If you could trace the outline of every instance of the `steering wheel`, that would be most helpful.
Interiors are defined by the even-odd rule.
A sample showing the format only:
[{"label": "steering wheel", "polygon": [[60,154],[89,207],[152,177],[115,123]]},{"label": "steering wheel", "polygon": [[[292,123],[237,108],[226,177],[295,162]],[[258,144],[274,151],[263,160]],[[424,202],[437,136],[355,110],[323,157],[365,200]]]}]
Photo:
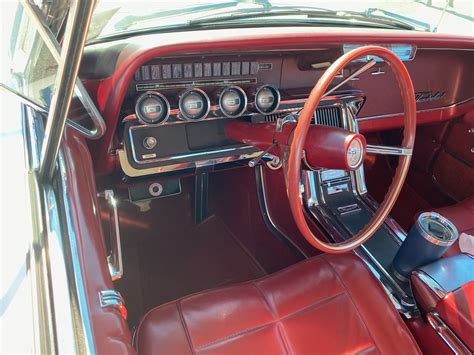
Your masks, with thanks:
[{"label": "steering wheel", "polygon": [[[287,192],[292,213],[295,221],[301,233],[309,243],[321,251],[329,253],[343,253],[353,250],[368,240],[378,229],[382,225],[392,209],[399,195],[408,172],[415,139],[416,127],[416,105],[413,85],[407,69],[398,57],[391,51],[385,48],[377,46],[363,46],[355,49],[343,55],[330,66],[315,85],[310,94],[298,119],[290,145],[286,163],[287,170],[286,175]],[[347,64],[363,56],[375,56],[384,60],[391,68],[398,82],[403,103],[404,113],[404,125],[402,147],[374,146],[366,147],[369,153],[399,155],[399,162],[390,187],[383,201],[366,226],[359,232],[348,240],[338,243],[326,243],[317,238],[311,231],[305,219],[300,188],[301,164],[303,158],[305,142],[313,115],[323,95],[334,78]]]}]

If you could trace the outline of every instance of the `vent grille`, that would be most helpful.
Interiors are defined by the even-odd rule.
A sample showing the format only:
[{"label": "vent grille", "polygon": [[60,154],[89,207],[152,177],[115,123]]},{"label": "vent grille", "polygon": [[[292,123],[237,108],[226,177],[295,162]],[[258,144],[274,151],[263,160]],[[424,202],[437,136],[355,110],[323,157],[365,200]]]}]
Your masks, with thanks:
[{"label": "vent grille", "polygon": [[315,112],[314,119],[316,124],[321,125],[341,128],[342,126],[341,111],[340,107],[334,106],[328,107],[318,108]]},{"label": "vent grille", "polygon": [[266,115],[264,117],[264,121],[267,122],[276,122],[278,119],[283,117],[287,115],[286,113],[274,113],[276,114],[272,114]]},{"label": "vent grille", "polygon": [[[327,107],[317,108],[314,115],[312,122],[313,123],[320,125],[342,128],[343,127],[342,122],[341,108],[336,106]],[[287,115],[287,113],[277,113],[264,116],[264,122],[275,122],[279,119]]]}]

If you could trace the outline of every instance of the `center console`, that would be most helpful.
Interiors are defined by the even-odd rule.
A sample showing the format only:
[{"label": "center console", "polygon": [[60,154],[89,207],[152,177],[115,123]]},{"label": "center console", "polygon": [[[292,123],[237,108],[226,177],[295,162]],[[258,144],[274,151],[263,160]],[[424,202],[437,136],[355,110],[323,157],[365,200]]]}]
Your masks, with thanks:
[{"label": "center console", "polygon": [[[361,230],[370,221],[379,205],[369,196],[365,183],[363,166],[357,170],[352,172],[337,170],[331,170],[303,171],[302,176],[303,194],[305,206],[310,213],[329,235],[334,242],[341,242],[350,238]],[[399,311],[410,317],[417,313],[416,304],[412,293],[409,284],[402,282],[395,276],[391,267],[394,258],[407,235],[396,221],[389,216],[385,222],[370,239],[355,251],[359,255],[365,260],[370,268],[382,283]],[[343,113],[341,127],[354,132],[358,132],[356,116],[358,109],[357,98],[353,98],[346,101],[343,107]]]}]

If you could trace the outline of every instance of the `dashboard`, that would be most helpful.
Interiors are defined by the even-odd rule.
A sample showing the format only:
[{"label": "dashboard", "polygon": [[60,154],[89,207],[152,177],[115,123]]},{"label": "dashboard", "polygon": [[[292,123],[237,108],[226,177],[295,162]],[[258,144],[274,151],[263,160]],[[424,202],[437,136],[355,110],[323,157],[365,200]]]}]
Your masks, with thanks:
[{"label": "dashboard", "polygon": [[[346,51],[369,42],[388,47],[404,61],[414,83],[419,123],[427,123],[454,118],[472,107],[473,90],[472,43],[448,41],[444,44],[440,35],[422,35],[437,38],[427,40],[419,34],[405,32],[401,33],[340,34],[329,31],[322,35],[313,30],[279,29],[279,34],[263,33],[256,35],[247,29],[231,33],[217,30],[192,33],[192,42],[183,34],[151,35],[134,37],[116,42],[86,46],[80,75],[105,118],[108,129],[104,138],[89,145],[95,153],[96,172],[105,174],[116,169],[116,162],[125,175],[132,177],[194,169],[250,159],[260,154],[254,147],[229,140],[224,133],[225,123],[232,120],[244,120],[257,124],[261,122],[273,122],[301,109],[311,89],[327,68]],[[314,123],[341,127],[342,118],[348,111],[357,116],[357,124],[362,132],[403,127],[403,111],[396,80],[385,62],[379,61],[365,73],[352,77],[355,72],[371,58],[362,58],[347,66],[334,80],[332,88],[351,77],[346,83],[322,101],[314,115]]]},{"label": "dashboard", "polygon": [[[343,48],[336,47],[319,51],[267,53],[210,55],[167,58],[156,58],[139,67],[129,85],[122,110],[123,134],[124,149],[121,153],[121,165],[127,175],[140,176],[151,173],[181,170],[196,167],[196,162],[200,165],[225,163],[252,158],[261,153],[254,147],[229,140],[224,133],[225,122],[232,120],[245,120],[253,123],[274,122],[287,115],[299,111],[303,106],[312,82],[306,87],[282,84],[282,72],[297,71],[310,76],[321,75],[328,66],[342,54]],[[360,92],[347,87],[340,95],[327,98],[315,113],[315,123],[337,126],[341,126],[344,97],[356,97],[362,106],[363,98]],[[345,76],[341,73],[334,83],[340,82]],[[414,48],[409,48],[409,53],[414,53]]]}]

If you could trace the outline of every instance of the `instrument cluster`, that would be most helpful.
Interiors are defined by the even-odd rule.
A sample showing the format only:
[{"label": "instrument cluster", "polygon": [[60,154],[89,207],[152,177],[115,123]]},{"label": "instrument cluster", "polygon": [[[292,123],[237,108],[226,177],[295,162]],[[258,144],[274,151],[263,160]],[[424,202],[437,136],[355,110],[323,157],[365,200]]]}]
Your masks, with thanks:
[{"label": "instrument cluster", "polygon": [[241,87],[234,85],[230,85],[209,94],[201,88],[189,88],[184,90],[178,95],[177,104],[172,108],[169,100],[177,98],[170,98],[158,91],[148,91],[139,96],[136,101],[135,108],[136,116],[141,123],[149,125],[160,125],[170,121],[170,117],[175,121],[194,122],[212,118],[236,118],[244,115],[248,113],[258,113],[266,115],[271,114],[278,109],[280,102],[280,94],[277,88],[271,85],[264,85],[248,93]]}]

